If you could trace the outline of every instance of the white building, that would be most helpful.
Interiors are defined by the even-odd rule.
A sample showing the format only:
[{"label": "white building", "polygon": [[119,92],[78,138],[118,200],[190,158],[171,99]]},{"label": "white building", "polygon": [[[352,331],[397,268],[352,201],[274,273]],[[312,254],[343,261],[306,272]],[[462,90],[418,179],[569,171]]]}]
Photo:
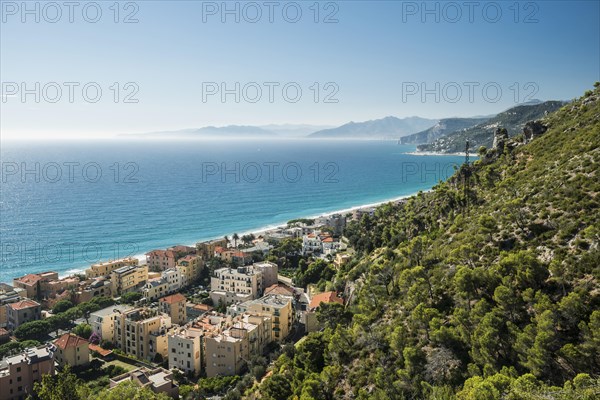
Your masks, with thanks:
[{"label": "white building", "polygon": [[126,305],[114,305],[97,311],[90,314],[89,321],[92,328],[92,332],[95,332],[103,340],[114,342],[115,321],[120,314],[129,310],[133,309],[133,307]]},{"label": "white building", "polygon": [[170,268],[163,271],[161,275],[163,279],[167,281],[167,293],[173,293],[177,292],[182,288],[183,284],[183,278],[182,274],[180,270],[175,268]]},{"label": "white building", "polygon": [[186,328],[178,329],[175,333],[169,336],[168,341],[168,355],[169,369],[176,368],[186,373],[191,373],[197,376],[201,373],[202,349],[202,338],[204,334],[203,330],[199,328],[190,327]]}]

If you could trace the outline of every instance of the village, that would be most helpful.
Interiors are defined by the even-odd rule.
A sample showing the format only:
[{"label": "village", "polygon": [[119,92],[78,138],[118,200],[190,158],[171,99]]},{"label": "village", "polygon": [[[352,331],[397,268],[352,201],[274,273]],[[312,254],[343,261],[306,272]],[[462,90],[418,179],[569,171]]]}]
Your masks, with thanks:
[{"label": "village", "polygon": [[323,321],[317,318],[319,307],[324,303],[344,304],[351,294],[346,290],[325,290],[316,284],[321,271],[312,272],[317,278],[294,279],[294,270],[312,263],[317,268],[341,268],[352,259],[353,252],[344,240],[343,233],[348,219],[357,219],[370,210],[357,210],[344,216],[337,214],[317,218],[291,221],[286,225],[257,234],[237,235],[199,243],[195,247],[179,245],[146,253],[145,262],[133,257],[101,262],[89,266],[84,273],[61,278],[53,271],[25,275],[14,279],[12,285],[0,284],[0,399],[25,399],[44,374],[53,374],[67,366],[84,377],[89,370],[108,371],[109,379],[99,380],[111,388],[123,382],[131,382],[177,399],[181,383],[242,374],[256,364],[251,360],[280,352],[283,345],[297,342],[307,333],[322,329]]}]

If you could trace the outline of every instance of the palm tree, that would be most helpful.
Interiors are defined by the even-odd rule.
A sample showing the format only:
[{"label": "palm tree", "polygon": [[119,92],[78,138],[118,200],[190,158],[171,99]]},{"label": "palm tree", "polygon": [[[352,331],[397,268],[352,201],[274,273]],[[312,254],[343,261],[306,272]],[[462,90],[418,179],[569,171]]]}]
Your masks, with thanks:
[{"label": "palm tree", "polygon": [[238,248],[237,247],[237,242],[239,238],[239,235],[236,233],[234,233],[232,237],[234,241],[234,247]]},{"label": "palm tree", "polygon": [[228,246],[228,245],[230,242],[230,240],[228,236],[226,234],[223,239],[225,240],[226,246],[227,248]]}]

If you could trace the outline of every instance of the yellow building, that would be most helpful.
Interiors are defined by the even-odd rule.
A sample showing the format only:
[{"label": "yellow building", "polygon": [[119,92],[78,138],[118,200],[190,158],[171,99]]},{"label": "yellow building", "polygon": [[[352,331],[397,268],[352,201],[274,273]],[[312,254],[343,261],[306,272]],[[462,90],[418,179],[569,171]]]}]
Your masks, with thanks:
[{"label": "yellow building", "polygon": [[97,311],[90,314],[89,321],[92,328],[92,332],[96,333],[101,339],[113,343],[115,340],[115,327],[117,319],[122,313],[133,309],[133,307],[128,305],[114,305]]},{"label": "yellow building", "polygon": [[183,286],[187,286],[191,284],[197,280],[200,276],[201,271],[204,266],[204,262],[200,256],[194,255],[188,255],[178,260],[176,268],[180,270],[182,274],[183,282]]},{"label": "yellow building", "polygon": [[122,258],[124,259],[112,260],[105,262],[93,264],[89,268],[85,270],[86,278],[95,278],[109,275],[115,270],[127,266],[136,266],[139,264],[139,260],[135,258]]},{"label": "yellow building", "polygon": [[61,367],[68,365],[75,367],[84,366],[89,364],[90,360],[89,342],[85,339],[71,333],[65,333],[58,339],[54,343],[56,347],[55,359]]},{"label": "yellow building", "polygon": [[172,323],[176,324],[183,325],[187,322],[187,318],[186,305],[187,301],[186,297],[179,293],[177,293],[172,295],[164,297],[159,300],[159,311],[170,316]]},{"label": "yellow building", "polygon": [[125,266],[114,270],[111,274],[112,293],[117,296],[139,289],[141,289],[148,279],[148,268],[145,264],[140,266]]},{"label": "yellow building", "polygon": [[163,359],[167,357],[168,345],[168,334],[171,327],[171,319],[168,315],[160,314],[148,309],[134,309],[123,313],[118,316],[115,322],[115,345],[127,354],[146,360],[153,361],[158,353]]},{"label": "yellow building", "polygon": [[272,336],[273,340],[280,342],[288,336],[291,330],[294,320],[292,304],[293,297],[271,294],[258,299],[245,302],[236,306],[236,310],[241,313],[245,313],[271,316],[272,330]]}]

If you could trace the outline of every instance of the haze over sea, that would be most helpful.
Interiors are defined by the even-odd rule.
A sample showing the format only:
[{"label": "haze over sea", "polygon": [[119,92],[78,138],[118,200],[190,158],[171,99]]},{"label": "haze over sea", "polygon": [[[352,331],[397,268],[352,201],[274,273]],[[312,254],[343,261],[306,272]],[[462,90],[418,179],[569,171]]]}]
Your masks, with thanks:
[{"label": "haze over sea", "polygon": [[291,219],[317,215],[406,196],[430,188],[453,173],[453,166],[464,162],[461,156],[413,155],[414,146],[402,146],[393,141],[310,140],[240,141],[133,141],[61,142],[47,143],[3,142],[1,147],[2,175],[0,198],[0,227],[1,255],[0,282],[11,282],[13,277],[52,269],[63,275],[80,271],[94,262],[132,255],[140,255],[152,249],[216,238],[282,224]]}]

